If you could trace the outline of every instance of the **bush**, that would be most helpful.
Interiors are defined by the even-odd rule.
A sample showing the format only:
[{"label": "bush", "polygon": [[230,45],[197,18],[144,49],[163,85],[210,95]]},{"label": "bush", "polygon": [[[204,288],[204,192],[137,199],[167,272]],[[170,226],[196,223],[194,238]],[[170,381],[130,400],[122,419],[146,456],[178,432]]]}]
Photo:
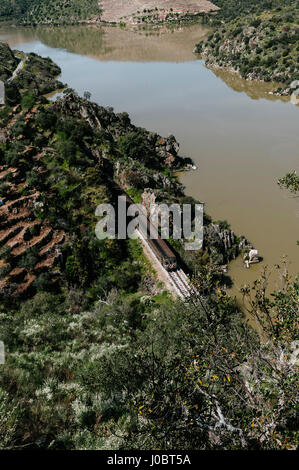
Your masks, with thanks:
[{"label": "bush", "polygon": [[28,93],[22,97],[21,101],[21,105],[23,110],[27,111],[33,107],[35,102],[36,98],[33,92],[30,92]]}]

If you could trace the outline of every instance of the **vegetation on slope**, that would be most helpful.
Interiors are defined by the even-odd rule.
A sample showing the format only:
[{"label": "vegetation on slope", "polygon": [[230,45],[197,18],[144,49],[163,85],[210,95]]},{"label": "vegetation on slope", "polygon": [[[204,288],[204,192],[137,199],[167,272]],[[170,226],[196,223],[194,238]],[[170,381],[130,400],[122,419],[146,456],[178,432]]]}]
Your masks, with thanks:
[{"label": "vegetation on slope", "polygon": [[[294,342],[298,317],[299,283],[287,283],[284,289],[269,300],[260,284],[256,286],[256,296],[252,297],[251,313],[259,320],[263,333],[263,342],[244,321],[230,298],[222,291],[205,285],[206,296],[195,298],[187,304],[150,296],[126,295],[111,291],[108,296],[101,296],[93,306],[86,307],[86,294],[81,290],[70,290],[59,296],[41,293],[24,303],[17,310],[1,309],[0,337],[6,344],[7,360],[0,370],[1,417],[0,424],[0,447],[11,449],[22,446],[33,449],[182,449],[294,449],[296,445],[296,366],[298,351]],[[201,285],[207,277],[201,276]]]},{"label": "vegetation on slope", "polygon": [[[0,42],[0,56],[1,60],[0,71],[0,80],[5,81],[6,97],[6,101],[8,105],[19,104],[22,95],[29,92],[35,96],[42,95],[63,87],[65,86],[56,79],[62,70],[49,58],[42,58],[33,53],[26,54],[16,51],[13,53],[7,44]],[[21,64],[21,66],[17,74],[14,77],[13,74]]]},{"label": "vegetation on slope", "polygon": [[[264,3],[264,12],[246,14],[246,9],[240,17],[236,17],[226,10],[227,16],[223,14],[223,18],[233,19],[228,22],[218,21],[216,30],[203,42],[199,43],[196,47],[196,52],[201,53],[206,60],[206,65],[228,67],[240,73],[243,78],[280,82],[284,84],[286,94],[290,92],[288,85],[298,77],[299,43],[299,31],[298,27],[299,11],[299,5],[296,0],[285,6],[280,6],[270,10],[266,10],[267,3]],[[277,5],[272,1],[271,5]]]},{"label": "vegetation on slope", "polygon": [[[33,74],[15,77],[15,102],[1,107],[0,162],[1,195],[2,202],[0,223],[1,259],[0,339],[5,344],[6,363],[0,366],[0,447],[7,449],[214,449],[287,449],[296,447],[296,376],[299,286],[284,275],[285,285],[270,299],[265,292],[266,278],[256,283],[253,293],[244,285],[243,292],[249,303],[248,309],[257,321],[263,340],[246,323],[235,303],[220,286],[219,265],[237,253],[238,240],[225,251],[219,233],[232,236],[224,222],[217,227],[205,218],[207,233],[205,249],[186,256],[185,261],[193,272],[198,294],[185,303],[173,300],[158,286],[137,242],[133,240],[97,240],[94,234],[96,206],[101,202],[115,202],[120,190],[127,190],[138,203],[146,187],[155,194],[158,202],[195,202],[186,196],[172,173],[189,162],[177,156],[178,146],[173,136],[166,139],[133,125],[126,113],[119,114],[97,105],[67,89],[62,98],[50,103],[42,96],[43,88],[32,86]],[[48,67],[56,73],[49,61],[33,56],[41,77],[49,78]],[[176,247],[184,257],[182,247]]]},{"label": "vegetation on slope", "polygon": [[218,14],[209,20],[214,24],[220,24],[223,20],[226,21],[235,20],[241,17],[251,14],[259,14],[266,10],[273,10],[277,8],[287,6],[292,4],[295,0],[215,0],[213,3],[221,9],[216,13]]},{"label": "vegetation on slope", "polygon": [[7,45],[7,44],[0,42],[0,55],[1,59],[0,70],[0,80],[4,81],[8,79],[16,68],[18,64],[18,60],[17,59],[14,55],[13,53]]},{"label": "vegetation on slope", "polygon": [[[288,173],[283,177],[278,180],[278,185],[279,185],[281,189],[286,189],[292,194],[296,197],[298,197],[299,189],[299,178],[296,172],[297,171],[292,171]],[[298,239],[297,244],[299,247],[299,241]]]},{"label": "vegetation on slope", "polygon": [[[6,98],[8,105],[1,110],[2,128],[0,187],[3,204],[0,208],[1,223],[0,240],[2,246],[1,287],[2,297],[6,299],[20,295],[28,295],[53,284],[69,283],[89,288],[101,278],[108,289],[112,289],[114,281],[119,288],[126,277],[125,288],[129,288],[131,276],[127,273],[127,265],[120,262],[132,262],[125,241],[100,241],[96,239],[94,229],[98,220],[94,215],[97,205],[103,202],[115,202],[120,192],[126,190],[138,203],[144,195],[144,189],[155,196],[157,202],[195,203],[193,199],[185,197],[182,187],[173,175],[173,171],[183,167],[191,161],[178,156],[178,146],[173,135],[166,139],[132,125],[126,113],[116,115],[111,109],[106,109],[77,96],[72,90],[66,90],[62,98],[51,104],[41,95],[63,85],[54,79],[59,70],[50,59],[43,59],[33,54],[23,56],[24,67],[12,81],[6,84]],[[210,220],[206,217],[207,241],[205,252],[186,253],[179,241],[176,247],[192,273],[196,266],[211,257],[217,261],[220,267],[238,254],[240,241],[230,230],[209,224]],[[115,265],[119,266],[119,272],[112,274]],[[131,275],[135,280],[135,270],[131,269]]]},{"label": "vegetation on slope", "polygon": [[12,20],[24,25],[52,24],[56,25],[75,24],[82,21],[91,20],[98,20],[101,12],[97,0],[34,0],[30,1],[26,0],[2,0],[0,8],[0,20]]}]

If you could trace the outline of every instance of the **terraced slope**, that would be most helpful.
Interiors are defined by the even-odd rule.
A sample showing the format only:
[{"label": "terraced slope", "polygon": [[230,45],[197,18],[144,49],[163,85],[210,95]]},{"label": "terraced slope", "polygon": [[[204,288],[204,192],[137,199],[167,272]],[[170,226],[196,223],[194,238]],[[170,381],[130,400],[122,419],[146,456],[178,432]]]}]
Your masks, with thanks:
[{"label": "terraced slope", "polygon": [[1,59],[0,68],[0,80],[4,81],[8,79],[16,68],[18,64],[18,61],[9,48],[5,43],[0,42],[0,56],[2,60]]},{"label": "terraced slope", "polygon": [[[65,236],[63,231],[54,230],[49,226],[36,219],[34,213],[34,205],[38,198],[38,192],[33,194],[19,198],[8,200],[5,205],[0,208],[1,225],[0,236],[0,244],[5,247],[10,256],[13,256],[14,262],[12,266],[1,259],[0,265],[5,274],[0,281],[0,289],[5,290],[8,286],[11,294],[21,294],[27,292],[31,289],[33,283],[39,275],[52,269],[61,255],[59,244],[64,241]],[[52,270],[51,280],[54,281],[58,278],[59,271]],[[30,254],[33,261],[32,267],[30,264],[24,265]],[[9,197],[16,197],[16,193],[12,190]]]},{"label": "terraced slope", "polygon": [[[42,221],[37,215],[41,208],[40,199],[40,192],[34,189],[25,191],[29,194],[22,195],[27,186],[26,177],[18,168],[1,165],[0,170],[0,197],[1,201],[0,212],[0,241],[1,253],[0,266],[1,270],[0,281],[0,291],[4,292],[8,290],[10,294],[21,294],[30,292],[32,285],[38,276],[46,272],[50,274],[47,281],[54,282],[58,277],[60,271],[54,268],[61,256],[59,245],[65,240],[65,230],[54,230],[47,221]],[[40,165],[41,155],[31,155],[33,148],[28,146],[22,154],[23,158],[30,157],[34,160],[34,170],[37,175],[43,171]],[[34,112],[27,114],[26,120],[32,119]],[[7,131],[16,120],[15,116],[7,128]]]}]

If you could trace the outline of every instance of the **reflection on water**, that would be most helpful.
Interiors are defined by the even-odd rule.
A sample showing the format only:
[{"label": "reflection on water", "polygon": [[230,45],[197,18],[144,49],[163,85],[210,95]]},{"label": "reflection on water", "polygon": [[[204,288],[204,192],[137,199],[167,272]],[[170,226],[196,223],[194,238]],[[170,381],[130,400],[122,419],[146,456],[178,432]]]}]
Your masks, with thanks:
[{"label": "reflection on water", "polygon": [[[70,52],[91,57],[103,61],[163,62],[185,62],[198,60],[199,56],[192,52],[195,44],[210,32],[210,28],[200,25],[173,28],[168,27],[142,28],[125,28],[96,25],[82,26],[48,27],[25,28],[1,27],[0,32],[0,40],[6,40],[13,47],[36,40],[40,41],[53,48],[64,49]],[[250,98],[255,99],[265,98],[271,100],[289,101],[289,97],[280,97],[269,94],[279,84],[263,83],[242,79],[238,74],[225,69],[213,68],[213,73],[222,80],[231,88],[238,92],[245,92]]]},{"label": "reflection on water", "polygon": [[273,83],[269,82],[260,82],[249,80],[245,80],[240,77],[238,73],[234,73],[226,69],[214,68],[212,69],[214,74],[218,77],[232,89],[237,92],[244,92],[252,99],[256,100],[262,98],[266,98],[273,101],[280,100],[285,102],[289,101],[290,98],[286,96],[282,97],[270,94],[273,89],[278,88],[281,84],[277,83],[273,85]]},{"label": "reflection on water", "polygon": [[0,30],[0,38],[6,38],[15,48],[18,44],[34,40],[39,40],[50,47],[66,49],[70,52],[89,56],[97,59],[111,61],[146,61],[185,62],[196,59],[193,51],[195,43],[209,33],[210,29],[199,25],[188,27],[188,34],[184,34],[187,28],[153,28],[135,29],[91,25],[89,26],[43,27],[31,28],[20,28],[13,30],[8,28]]},{"label": "reflection on water", "polygon": [[[198,25],[179,31],[134,31],[117,28],[77,27],[0,30],[0,36],[16,48],[51,57],[62,69],[61,81],[67,83],[81,94],[86,90],[91,91],[93,100],[105,106],[113,106],[117,112],[126,111],[130,113],[133,122],[164,135],[175,134],[181,145],[181,154],[192,157],[200,171],[184,173],[180,178],[186,186],[186,192],[205,202],[207,211],[215,220],[227,219],[236,233],[243,234],[255,245],[266,264],[273,265],[280,262],[283,255],[288,255],[290,262],[290,271],[294,274],[299,271],[299,248],[295,245],[299,236],[299,200],[280,190],[276,183],[277,179],[292,169],[299,169],[299,137],[298,130],[299,118],[298,107],[268,94],[273,85],[245,81],[229,71],[206,69],[202,61],[192,53],[194,45],[208,31],[204,27]],[[248,270],[243,267],[242,260],[238,259],[232,265],[230,273],[236,282],[236,286],[253,281],[261,271],[262,265],[254,265]]]},{"label": "reflection on water", "polygon": [[53,34],[53,29],[43,29],[39,33],[39,39],[51,47],[61,47],[73,52],[90,56],[105,61],[141,61],[150,62],[154,61],[173,62],[183,62],[195,59],[192,52],[195,42],[199,39],[208,34],[209,29],[199,26],[188,29],[188,35],[183,35],[183,31],[162,29],[164,30],[133,30],[116,27],[89,27],[63,28],[58,35]]}]

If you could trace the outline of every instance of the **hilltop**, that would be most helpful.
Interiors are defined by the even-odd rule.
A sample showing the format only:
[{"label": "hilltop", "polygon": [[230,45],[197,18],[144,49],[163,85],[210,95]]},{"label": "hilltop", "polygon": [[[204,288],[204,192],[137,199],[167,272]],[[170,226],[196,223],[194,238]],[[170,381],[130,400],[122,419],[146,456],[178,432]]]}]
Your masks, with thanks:
[{"label": "hilltop", "polygon": [[209,20],[210,24],[218,25],[225,21],[236,20],[242,16],[246,16],[252,14],[259,14],[265,11],[269,10],[273,10],[280,7],[291,5],[295,0],[214,0],[215,5],[219,7],[219,10],[216,17],[210,17]]}]

